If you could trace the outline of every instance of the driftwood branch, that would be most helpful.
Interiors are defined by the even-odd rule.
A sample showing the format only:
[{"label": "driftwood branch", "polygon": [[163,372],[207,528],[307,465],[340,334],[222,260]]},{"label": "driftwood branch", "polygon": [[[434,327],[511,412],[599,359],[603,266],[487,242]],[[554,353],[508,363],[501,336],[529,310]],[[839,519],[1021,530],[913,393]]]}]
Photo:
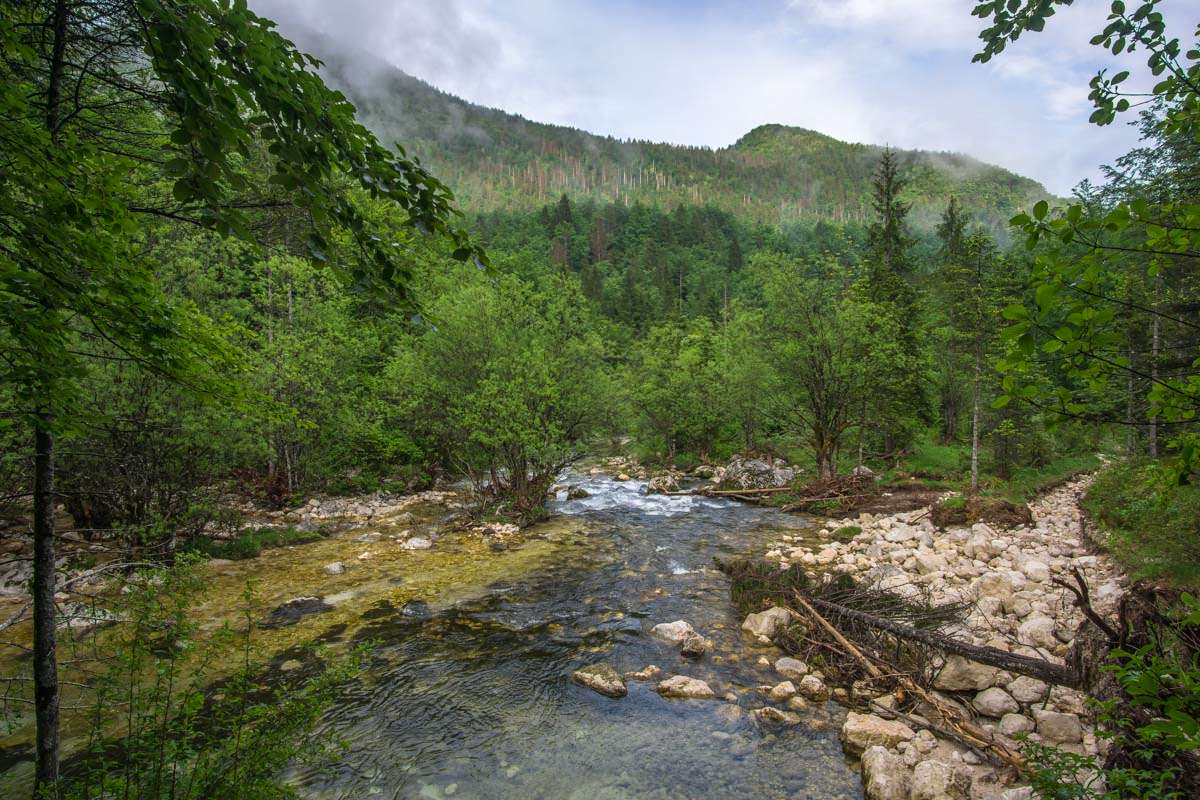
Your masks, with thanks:
[{"label": "driftwood branch", "polygon": [[[943,719],[941,725],[900,712],[896,710],[878,706],[881,711],[903,717],[909,722],[956,741],[991,761],[1008,765],[1019,771],[1023,768],[1023,760],[1020,755],[952,707],[942,702],[906,675],[900,674],[896,683],[905,691],[921,699]],[[854,656],[873,679],[884,678],[885,674],[877,664],[844,636],[799,593],[794,592],[795,601],[823,628]],[[834,604],[812,598],[812,603],[840,608]],[[872,708],[878,707],[873,701]]]},{"label": "driftwood branch", "polygon": [[1078,567],[1073,567],[1072,572],[1077,585],[1071,584],[1057,577],[1051,582],[1071,592],[1075,598],[1075,604],[1090,621],[1107,636],[1110,642],[1115,643],[1121,638],[1119,632],[1093,608],[1090,598],[1090,592],[1087,582]]}]

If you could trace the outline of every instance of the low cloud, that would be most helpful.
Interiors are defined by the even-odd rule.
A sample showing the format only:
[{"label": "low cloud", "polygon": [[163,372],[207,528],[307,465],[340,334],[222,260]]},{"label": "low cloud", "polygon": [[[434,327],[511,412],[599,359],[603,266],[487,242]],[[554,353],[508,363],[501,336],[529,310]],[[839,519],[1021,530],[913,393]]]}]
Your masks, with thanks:
[{"label": "low cloud", "polygon": [[656,3],[616,0],[250,0],[256,10],[279,21],[284,32],[302,25],[367,51],[457,96],[532,118],[626,138],[718,147],[728,145],[756,125],[772,122],[808,127],[845,140],[965,153],[1038,179],[1060,195],[1134,144],[1133,130],[1119,124],[1101,130],[1088,124],[1087,80],[1104,56],[1086,40],[1103,25],[1103,8],[1071,9],[1052,20],[1045,33],[1026,36],[987,66],[970,64],[982,21],[972,18],[963,0],[751,0],[666,0]]}]

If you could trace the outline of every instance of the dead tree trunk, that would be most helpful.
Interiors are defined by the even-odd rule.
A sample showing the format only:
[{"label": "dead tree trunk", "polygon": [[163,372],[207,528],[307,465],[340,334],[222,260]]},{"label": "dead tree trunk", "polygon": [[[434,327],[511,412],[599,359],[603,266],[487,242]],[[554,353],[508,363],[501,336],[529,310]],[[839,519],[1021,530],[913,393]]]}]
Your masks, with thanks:
[{"label": "dead tree trunk", "polygon": [[915,641],[935,648],[943,652],[961,656],[969,660],[1039,679],[1047,683],[1079,688],[1081,681],[1079,674],[1072,668],[1040,659],[1026,657],[995,648],[972,645],[932,631],[919,629],[813,597],[806,600],[812,605],[858,621],[906,640]]},{"label": "dead tree trunk", "polygon": [[43,415],[35,435],[34,502],[33,515],[34,540],[33,611],[33,669],[36,727],[36,764],[35,787],[39,792],[53,786],[58,780],[59,754],[59,688],[57,676],[55,589],[55,552],[53,506],[53,436],[46,427],[50,421]]}]

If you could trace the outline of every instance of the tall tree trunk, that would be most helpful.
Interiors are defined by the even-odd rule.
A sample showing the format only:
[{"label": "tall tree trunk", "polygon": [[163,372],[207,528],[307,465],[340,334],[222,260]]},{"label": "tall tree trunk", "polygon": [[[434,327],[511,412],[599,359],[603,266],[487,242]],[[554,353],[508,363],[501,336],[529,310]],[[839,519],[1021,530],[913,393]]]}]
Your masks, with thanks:
[{"label": "tall tree trunk", "polygon": [[977,494],[979,486],[980,417],[981,392],[980,386],[982,367],[982,355],[977,348],[975,355],[974,370],[972,384],[972,421],[971,444],[971,494]]},{"label": "tall tree trunk", "polygon": [[1127,372],[1126,445],[1126,457],[1127,461],[1133,461],[1136,456],[1135,403],[1135,386],[1134,373],[1132,368],[1134,360],[1132,341],[1131,337],[1127,343],[1127,356],[1130,367]]},{"label": "tall tree trunk", "polygon": [[50,421],[48,415],[39,415],[39,426],[35,433],[34,497],[33,516],[34,539],[33,612],[33,673],[35,697],[36,735],[36,758],[35,797],[40,792],[53,797],[53,787],[59,775],[59,689],[57,673],[55,591],[54,489],[53,437],[48,428]]},{"label": "tall tree trunk", "polygon": [[[33,676],[36,732],[34,796],[55,797],[59,773],[60,742],[59,719],[59,694],[54,596],[55,592],[54,489],[53,437],[51,430],[52,416],[42,408],[37,415],[34,439],[33,514],[34,550],[33,579]],[[62,87],[65,75],[67,34],[69,11],[67,0],[55,0],[51,22],[53,40],[47,88],[45,125],[52,142],[57,143],[61,121]],[[54,309],[46,309],[45,313],[55,313]]]},{"label": "tall tree trunk", "polygon": [[[1161,301],[1162,281],[1162,270],[1155,276],[1154,299],[1153,307],[1155,312],[1152,319],[1152,342],[1150,371],[1152,386],[1157,384],[1160,349],[1160,317],[1158,313],[1158,308]],[[1158,458],[1158,434],[1157,415],[1154,413],[1159,405],[1156,403],[1151,406],[1148,435],[1148,453],[1151,458]]]}]

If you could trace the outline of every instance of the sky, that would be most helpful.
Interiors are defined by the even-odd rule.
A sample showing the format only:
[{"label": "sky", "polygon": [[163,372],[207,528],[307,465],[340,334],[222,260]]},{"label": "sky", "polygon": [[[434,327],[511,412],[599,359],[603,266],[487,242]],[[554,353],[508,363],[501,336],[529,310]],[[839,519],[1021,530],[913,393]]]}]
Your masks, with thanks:
[{"label": "sky", "polygon": [[454,95],[537,120],[624,138],[723,148],[760,123],[780,123],[814,129],[843,140],[906,148],[962,152],[1033,178],[1061,196],[1136,144],[1136,132],[1122,121],[1103,128],[1089,124],[1088,81],[1099,66],[1113,66],[1105,51],[1087,42],[1103,25],[1108,2],[1083,0],[1059,12],[1041,34],[1028,34],[987,65],[971,63],[982,21],[970,16],[973,0],[249,0],[255,11],[277,20],[284,33],[298,23],[353,44]]}]

